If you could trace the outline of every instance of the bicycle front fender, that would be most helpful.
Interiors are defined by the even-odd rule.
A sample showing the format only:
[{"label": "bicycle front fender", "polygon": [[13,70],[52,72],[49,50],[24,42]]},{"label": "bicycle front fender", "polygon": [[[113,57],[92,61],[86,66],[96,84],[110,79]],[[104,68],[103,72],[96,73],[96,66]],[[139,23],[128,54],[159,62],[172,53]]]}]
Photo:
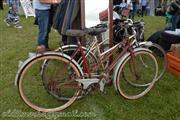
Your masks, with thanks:
[{"label": "bicycle front fender", "polygon": [[73,59],[71,59],[71,57],[63,53],[59,52],[45,52],[47,53],[40,54],[36,54],[32,56],[27,59],[22,63],[21,64],[19,67],[19,68],[16,74],[15,81],[14,82],[15,86],[17,86],[19,79],[20,76],[22,72],[28,63],[29,63],[35,59],[39,57],[46,56],[54,55],[63,57],[70,61],[77,67],[79,71],[81,76],[83,76],[84,72],[83,74],[83,71],[78,63]]}]

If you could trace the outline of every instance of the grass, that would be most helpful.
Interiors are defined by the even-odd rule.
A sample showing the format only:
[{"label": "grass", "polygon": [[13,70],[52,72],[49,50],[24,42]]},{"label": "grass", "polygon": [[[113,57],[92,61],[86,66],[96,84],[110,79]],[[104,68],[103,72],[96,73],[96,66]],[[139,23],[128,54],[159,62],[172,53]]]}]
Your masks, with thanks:
[{"label": "grass", "polygon": [[[59,119],[67,120],[70,119],[77,120],[81,119],[94,120],[94,119],[101,120],[157,120],[180,120],[180,79],[174,76],[167,72],[161,80],[155,85],[154,89],[151,90],[149,94],[144,97],[140,99],[131,101],[123,98],[114,90],[113,86],[109,86],[105,88],[107,94],[103,94],[98,91],[93,92],[88,96],[83,99],[77,101],[63,112],[73,112],[91,112],[97,116],[88,117],[80,118],[74,117],[68,118],[64,117]],[[39,119],[41,120],[48,119],[47,117],[53,117],[53,114],[46,114],[46,117],[39,118],[28,117],[22,118],[18,118],[18,116],[12,117],[2,117],[8,110],[14,111],[14,114],[18,112],[32,112],[38,114],[38,112],[34,111],[25,105],[19,96],[16,86],[14,86],[14,81],[15,77],[18,67],[18,62],[27,58],[29,52],[34,52],[36,48],[37,44],[37,26],[33,25],[33,20],[32,16],[27,19],[21,16],[21,23],[24,27],[21,29],[16,29],[12,27],[8,28],[4,23],[3,20],[7,12],[7,8],[3,11],[0,11],[0,119],[5,120],[12,120],[17,119],[30,120]],[[165,26],[165,22],[164,18],[160,17],[145,17],[144,19],[146,24],[145,37],[147,38],[156,31],[163,29]],[[49,43],[51,48],[57,48],[59,44],[60,39],[60,35],[52,30]],[[62,112],[58,112],[59,115],[64,113]]]}]

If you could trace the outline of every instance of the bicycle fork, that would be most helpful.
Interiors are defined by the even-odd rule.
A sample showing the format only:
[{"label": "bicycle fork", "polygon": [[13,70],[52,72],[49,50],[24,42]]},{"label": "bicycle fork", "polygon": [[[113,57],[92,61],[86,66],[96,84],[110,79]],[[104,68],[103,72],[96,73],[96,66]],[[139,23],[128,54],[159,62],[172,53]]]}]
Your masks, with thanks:
[{"label": "bicycle fork", "polygon": [[135,75],[138,80],[140,77],[140,75],[138,73],[136,62],[134,53],[133,52],[132,48],[129,48],[130,55],[132,59],[131,59],[130,63],[131,62],[129,67],[130,67],[131,72]]}]

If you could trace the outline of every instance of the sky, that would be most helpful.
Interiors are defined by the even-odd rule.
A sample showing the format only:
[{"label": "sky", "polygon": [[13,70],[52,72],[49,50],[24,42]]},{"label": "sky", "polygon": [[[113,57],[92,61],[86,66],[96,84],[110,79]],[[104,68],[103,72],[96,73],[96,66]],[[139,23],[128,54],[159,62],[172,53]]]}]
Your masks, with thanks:
[{"label": "sky", "polygon": [[86,24],[86,27],[90,27],[95,26],[100,23],[99,17],[99,13],[108,8],[109,4],[109,0],[85,0],[85,15],[86,19],[85,17],[86,21],[85,20]]}]

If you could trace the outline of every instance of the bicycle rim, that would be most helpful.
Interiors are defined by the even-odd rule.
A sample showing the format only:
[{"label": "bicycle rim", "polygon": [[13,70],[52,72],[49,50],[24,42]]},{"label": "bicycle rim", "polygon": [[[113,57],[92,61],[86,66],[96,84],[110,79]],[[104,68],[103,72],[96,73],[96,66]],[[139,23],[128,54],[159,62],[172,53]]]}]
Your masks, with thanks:
[{"label": "bicycle rim", "polygon": [[[18,83],[18,87],[19,93],[23,101],[30,107],[38,111],[45,112],[53,112],[62,110],[66,108],[72,104],[75,101],[81,90],[81,85],[77,82],[74,80],[80,77],[80,73],[77,67],[71,62],[67,59],[61,56],[51,55],[47,55],[49,56],[42,56],[35,59],[31,61],[25,66],[20,75]],[[49,76],[49,80],[46,87],[45,85],[44,87],[41,76],[41,69],[42,65],[45,60],[49,60],[51,65],[50,69],[48,71]],[[56,92],[59,96],[65,96],[69,98],[69,100],[65,101],[59,101],[50,94],[47,91],[47,89],[52,92]]]},{"label": "bicycle rim", "polygon": [[[123,62],[118,71],[118,73],[116,81],[119,93],[125,98],[128,99],[137,99],[143,96],[149,92],[153,86],[157,78],[158,70],[158,65],[156,60],[154,56],[150,53],[146,51],[140,51],[134,53],[134,56],[129,55]],[[140,58],[143,58],[144,62],[150,67],[144,67],[142,64],[142,60],[141,62]],[[140,85],[140,87],[138,86],[136,85]],[[147,86],[144,86],[145,85]]]}]

